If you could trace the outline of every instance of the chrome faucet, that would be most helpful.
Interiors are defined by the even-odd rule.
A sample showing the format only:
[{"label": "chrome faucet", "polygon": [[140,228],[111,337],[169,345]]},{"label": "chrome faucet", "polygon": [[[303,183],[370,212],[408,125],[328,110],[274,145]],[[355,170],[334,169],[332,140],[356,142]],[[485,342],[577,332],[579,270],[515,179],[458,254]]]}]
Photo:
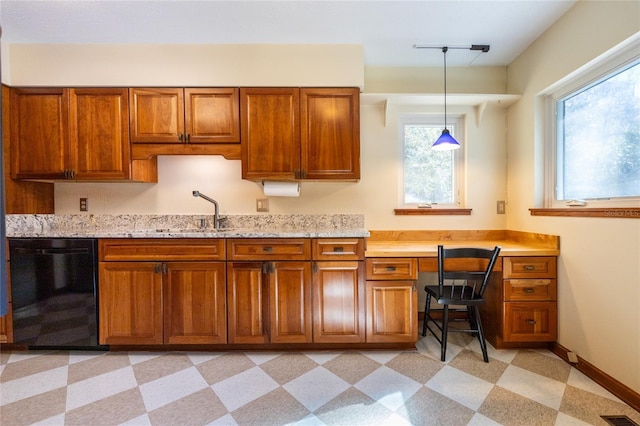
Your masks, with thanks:
[{"label": "chrome faucet", "polygon": [[192,193],[194,197],[200,197],[214,204],[215,209],[214,212],[214,228],[216,231],[219,230],[219,224],[220,220],[219,215],[219,204],[213,199],[205,195],[200,193],[198,190],[193,190]]}]

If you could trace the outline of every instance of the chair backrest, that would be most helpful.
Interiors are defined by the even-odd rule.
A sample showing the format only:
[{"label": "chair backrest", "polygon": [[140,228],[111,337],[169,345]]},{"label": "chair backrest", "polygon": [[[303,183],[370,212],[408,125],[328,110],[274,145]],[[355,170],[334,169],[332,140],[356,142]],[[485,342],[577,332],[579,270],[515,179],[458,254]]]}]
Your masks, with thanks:
[{"label": "chair backrest", "polygon": [[[455,285],[456,281],[462,287],[470,286],[473,292],[474,298],[482,298],[483,294],[490,279],[490,276],[500,253],[501,247],[496,245],[494,249],[470,248],[453,248],[445,249],[443,245],[438,245],[438,284],[440,288],[440,296],[443,296],[443,289],[445,285]],[[445,270],[445,263],[447,259],[465,259],[465,264],[479,264],[477,270],[470,268],[467,270]],[[452,283],[445,284],[445,280],[452,280]]]}]

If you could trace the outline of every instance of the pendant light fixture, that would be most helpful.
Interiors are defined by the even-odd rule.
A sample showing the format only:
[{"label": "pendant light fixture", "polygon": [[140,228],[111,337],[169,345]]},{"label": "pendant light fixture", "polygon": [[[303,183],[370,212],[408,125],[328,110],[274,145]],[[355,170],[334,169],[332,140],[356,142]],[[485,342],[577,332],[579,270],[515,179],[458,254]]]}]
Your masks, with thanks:
[{"label": "pendant light fixture", "polygon": [[432,144],[432,149],[444,151],[447,150],[453,150],[461,147],[460,146],[459,142],[452,136],[447,128],[447,86],[446,63],[446,54],[449,49],[461,49],[474,51],[478,51],[481,53],[487,53],[490,49],[490,45],[478,44],[474,44],[470,46],[441,47],[437,46],[423,45],[416,44],[413,48],[420,49],[431,49],[438,48],[443,52],[444,62],[444,128],[439,138]]},{"label": "pendant light fixture", "polygon": [[433,143],[432,148],[434,150],[442,151],[458,149],[460,146],[459,142],[452,136],[447,128],[447,88],[446,65],[446,54],[448,50],[448,46],[443,46],[442,50],[444,58],[444,128],[439,138]]}]

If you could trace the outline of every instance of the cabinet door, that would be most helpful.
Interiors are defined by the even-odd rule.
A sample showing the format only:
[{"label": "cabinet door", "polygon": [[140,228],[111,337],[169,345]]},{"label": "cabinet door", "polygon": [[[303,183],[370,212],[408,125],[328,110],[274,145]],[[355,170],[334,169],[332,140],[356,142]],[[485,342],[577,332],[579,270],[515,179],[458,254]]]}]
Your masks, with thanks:
[{"label": "cabinet door", "polygon": [[554,342],[557,338],[557,306],[556,302],[506,302],[504,306],[505,329],[504,336],[504,342]]},{"label": "cabinet door", "polygon": [[263,271],[263,262],[227,262],[227,297],[228,323],[228,343],[245,343],[256,344],[267,343],[269,339],[267,333],[269,316],[264,313],[268,306],[268,293],[266,275]]},{"label": "cabinet door", "polygon": [[120,88],[90,88],[86,89],[71,89],[70,96],[70,161],[75,179],[95,179],[106,180],[110,179],[125,180],[130,178],[130,153],[128,115],[128,90]]},{"label": "cabinet door", "polygon": [[418,326],[417,311],[417,295],[415,281],[366,281],[366,310],[367,321],[366,342],[371,343],[394,342],[417,342],[417,331]]},{"label": "cabinet door", "polygon": [[274,262],[269,264],[272,270],[269,276],[270,300],[270,342],[275,343],[312,343],[311,302],[311,278],[309,262]]},{"label": "cabinet door", "polygon": [[365,305],[364,282],[363,274],[364,270],[362,261],[328,261],[323,262],[314,262],[313,271],[313,340],[317,343],[356,343],[365,341]]},{"label": "cabinet door", "polygon": [[59,88],[51,89],[15,89],[11,90],[11,175],[14,179],[27,178],[35,178],[52,179],[65,178],[65,173],[69,168],[70,161],[68,152],[69,128],[69,94],[68,89]]},{"label": "cabinet door", "polygon": [[226,318],[226,293],[225,264],[221,262],[172,262],[166,264],[166,272],[163,284],[164,302],[164,342],[168,344],[211,344],[226,343],[227,339]]},{"label": "cabinet door", "polygon": [[300,90],[301,114],[301,168],[305,179],[322,179],[355,180],[360,179],[360,135],[359,112],[359,88],[304,88]]},{"label": "cabinet door", "polygon": [[184,123],[184,90],[180,88],[131,88],[129,93],[130,103],[130,139],[132,143],[178,143],[185,142]]},{"label": "cabinet door", "polygon": [[242,178],[250,180],[275,179],[295,179],[300,171],[300,130],[298,118],[299,114],[299,88],[241,88],[241,140]]},{"label": "cabinet door", "polygon": [[185,130],[188,143],[221,143],[240,142],[239,101],[239,88],[206,88],[198,89],[185,89]]},{"label": "cabinet door", "polygon": [[161,264],[153,262],[99,262],[99,344],[163,344],[162,275],[160,270]]}]

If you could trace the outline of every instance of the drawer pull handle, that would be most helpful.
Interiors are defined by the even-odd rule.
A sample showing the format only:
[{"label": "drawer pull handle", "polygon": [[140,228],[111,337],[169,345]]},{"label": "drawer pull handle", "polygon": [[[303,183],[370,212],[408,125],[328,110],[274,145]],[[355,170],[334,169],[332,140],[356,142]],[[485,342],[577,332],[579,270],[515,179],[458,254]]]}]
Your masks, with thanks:
[{"label": "drawer pull handle", "polygon": [[263,252],[272,252],[273,250],[273,248],[269,246],[263,247]]},{"label": "drawer pull handle", "polygon": [[536,323],[536,321],[532,319],[528,319],[530,320],[526,320],[525,322],[530,325],[535,325]]},{"label": "drawer pull handle", "polygon": [[385,271],[392,272],[396,271],[396,267],[394,266],[387,266]]},{"label": "drawer pull handle", "polygon": [[345,250],[344,249],[342,246],[336,246],[338,247],[334,247],[334,252],[341,253]]},{"label": "drawer pull handle", "polygon": [[523,289],[523,292],[526,293],[530,294],[535,293],[535,289],[531,287],[528,287]]},{"label": "drawer pull handle", "polygon": [[522,268],[524,268],[524,270],[529,271],[533,271],[535,270],[535,266],[533,265],[526,265]]}]

